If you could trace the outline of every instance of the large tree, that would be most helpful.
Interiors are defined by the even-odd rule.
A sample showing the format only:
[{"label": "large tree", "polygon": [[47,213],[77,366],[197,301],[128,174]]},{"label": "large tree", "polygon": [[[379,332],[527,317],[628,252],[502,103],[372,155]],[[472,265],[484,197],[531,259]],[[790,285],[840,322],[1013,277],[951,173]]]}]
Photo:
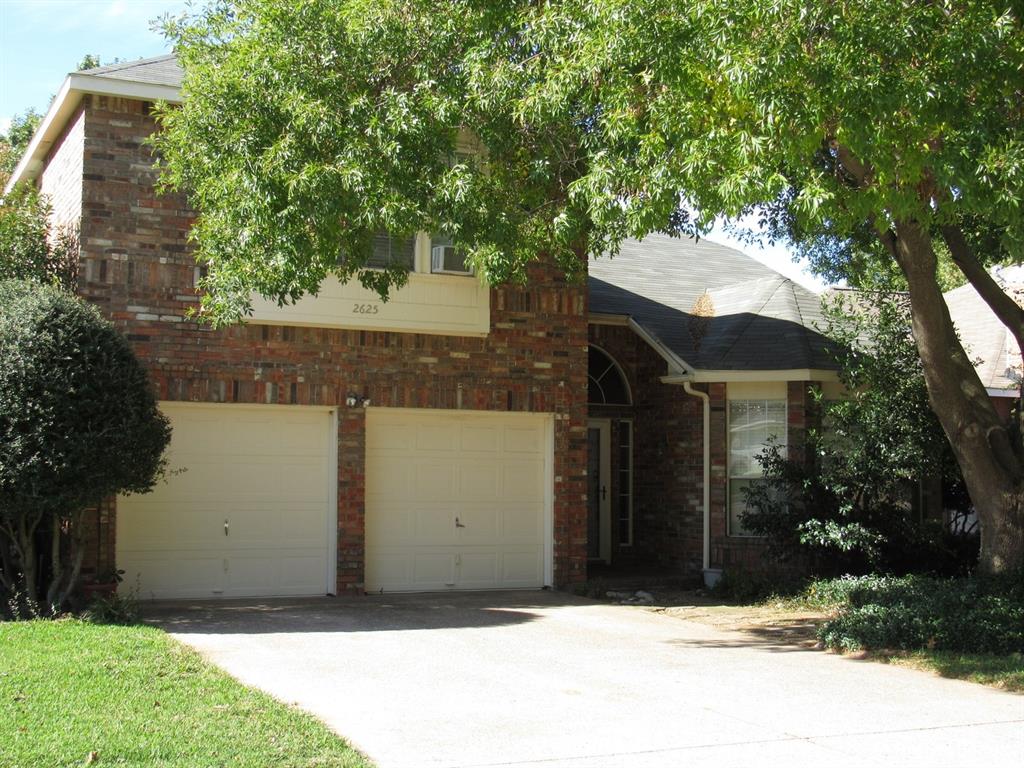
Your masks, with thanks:
[{"label": "large tree", "polygon": [[403,272],[363,269],[374,231],[443,230],[453,234],[481,275],[492,282],[524,279],[526,264],[542,255],[577,277],[585,270],[584,256],[615,251],[622,239],[660,231],[699,234],[718,216],[760,215],[769,236],[784,235],[813,255],[819,270],[838,276],[897,270],[910,289],[913,325],[932,404],[959,462],[983,526],[981,568],[994,572],[1024,564],[1024,472],[1019,438],[1000,421],[953,329],[936,277],[936,245],[940,243],[1018,340],[1024,340],[1024,312],[988,277],[986,261],[1019,260],[1024,224],[1020,203],[1024,189],[1024,34],[1018,5],[980,0],[690,0],[571,0],[564,2],[442,2],[419,0],[241,0],[213,3],[200,14],[166,24],[185,69],[184,106],[163,112],[164,131],[157,139],[167,184],[190,193],[201,214],[194,232],[200,258],[210,264],[206,310],[218,322],[244,315],[251,290],[286,301],[316,290],[328,273],[358,280],[385,293],[406,278]]}]

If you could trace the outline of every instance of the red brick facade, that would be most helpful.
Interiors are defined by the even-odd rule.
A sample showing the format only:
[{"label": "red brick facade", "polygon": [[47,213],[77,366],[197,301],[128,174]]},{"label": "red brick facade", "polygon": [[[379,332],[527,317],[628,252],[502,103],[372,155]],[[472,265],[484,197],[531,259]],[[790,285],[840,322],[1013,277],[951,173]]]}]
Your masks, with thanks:
[{"label": "red brick facade", "polygon": [[[592,325],[588,339],[612,356],[626,375],[634,400],[631,407],[590,406],[590,416],[618,419],[634,419],[634,547],[627,549],[613,549],[613,562],[660,566],[686,576],[699,576],[702,567],[703,527],[703,404],[699,398],[686,393],[682,386],[661,383],[660,378],[668,373],[666,362],[626,325]],[[761,570],[775,566],[767,560],[762,539],[728,535],[728,472],[727,387],[723,382],[693,387],[710,395],[710,567]],[[812,382],[789,382],[787,386],[788,441],[790,456],[799,457],[804,447],[803,435],[813,417]]]},{"label": "red brick facade", "polygon": [[[101,308],[126,335],[149,370],[160,400],[334,406],[339,407],[338,538],[338,592],[360,593],[363,587],[365,417],[363,411],[345,408],[345,396],[352,391],[370,398],[374,406],[542,412],[555,414],[554,479],[554,582],[561,586],[584,580],[586,573],[586,292],[582,286],[570,285],[548,270],[537,268],[529,285],[491,290],[491,333],[484,338],[246,324],[216,331],[188,319],[188,310],[195,306],[194,264],[186,238],[193,214],[181,196],[157,194],[151,154],[144,140],[156,129],[147,102],[102,96],[85,96],[80,121],[83,145],[80,292]],[[39,181],[43,188],[56,187],[55,175],[64,174],[75,142],[67,141],[55,148]],[[112,540],[112,509],[99,540]]]}]

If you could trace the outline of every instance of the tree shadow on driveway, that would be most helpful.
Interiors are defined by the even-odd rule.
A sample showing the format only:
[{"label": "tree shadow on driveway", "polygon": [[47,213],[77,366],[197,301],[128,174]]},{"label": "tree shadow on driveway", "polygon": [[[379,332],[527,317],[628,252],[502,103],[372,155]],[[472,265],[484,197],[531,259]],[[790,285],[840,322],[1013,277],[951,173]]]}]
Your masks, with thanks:
[{"label": "tree shadow on driveway", "polygon": [[341,633],[426,630],[457,628],[484,628],[527,623],[541,618],[540,610],[569,605],[588,606],[592,601],[552,591],[516,591],[449,594],[427,594],[377,595],[361,597],[342,597],[157,601],[143,604],[141,611],[144,622],[177,634]]}]

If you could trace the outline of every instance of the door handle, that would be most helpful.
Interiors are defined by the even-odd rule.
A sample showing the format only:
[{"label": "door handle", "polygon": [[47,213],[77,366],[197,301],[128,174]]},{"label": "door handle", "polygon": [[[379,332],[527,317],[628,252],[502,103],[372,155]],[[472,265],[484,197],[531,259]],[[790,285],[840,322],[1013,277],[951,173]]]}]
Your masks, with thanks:
[{"label": "door handle", "polygon": [[224,535],[227,536],[229,535],[229,521],[225,518],[224,525]]},{"label": "door handle", "polygon": [[456,517],[455,520],[455,524],[456,528],[465,528],[466,526],[460,522],[458,517]]},{"label": "door handle", "polygon": [[602,500],[606,499],[606,488],[603,484],[601,487],[601,496]]}]

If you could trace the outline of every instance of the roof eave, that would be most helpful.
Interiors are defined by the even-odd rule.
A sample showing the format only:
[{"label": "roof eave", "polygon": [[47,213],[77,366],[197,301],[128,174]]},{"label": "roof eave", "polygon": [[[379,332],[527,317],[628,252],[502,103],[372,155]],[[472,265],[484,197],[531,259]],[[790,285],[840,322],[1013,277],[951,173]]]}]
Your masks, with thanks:
[{"label": "roof eave", "polygon": [[669,376],[694,376],[695,369],[639,324],[634,318],[630,317],[628,323],[629,327],[657,353],[665,360],[669,368]]},{"label": "roof eave", "polygon": [[838,374],[835,370],[823,369],[780,369],[776,370],[695,370],[690,374],[665,376],[660,379],[662,383],[671,384],[677,384],[689,381],[696,383],[748,382],[813,381],[839,381]]},{"label": "roof eave", "polygon": [[71,73],[66,78],[5,186],[2,194],[7,195],[18,183],[33,181],[42,168],[47,154],[61,135],[68,121],[77,108],[83,94],[94,94],[149,101],[165,101],[176,103],[181,102],[180,89],[175,86],[138,82],[98,75]]}]

